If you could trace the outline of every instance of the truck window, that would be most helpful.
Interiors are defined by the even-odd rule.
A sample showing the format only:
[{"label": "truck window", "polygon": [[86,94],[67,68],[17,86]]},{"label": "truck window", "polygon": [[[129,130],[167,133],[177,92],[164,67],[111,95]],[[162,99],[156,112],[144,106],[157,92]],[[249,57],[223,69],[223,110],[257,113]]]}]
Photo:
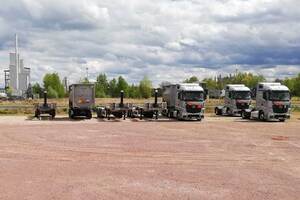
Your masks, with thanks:
[{"label": "truck window", "polygon": [[291,97],[290,98],[290,94],[289,91],[271,91],[270,94],[270,100],[275,101],[289,101]]},{"label": "truck window", "polygon": [[251,96],[250,91],[235,91],[233,94],[233,98],[236,99],[247,99],[247,100],[251,98]]},{"label": "truck window", "polygon": [[204,92],[198,91],[185,91],[187,92],[183,92],[181,98],[185,101],[203,101],[204,99]]}]

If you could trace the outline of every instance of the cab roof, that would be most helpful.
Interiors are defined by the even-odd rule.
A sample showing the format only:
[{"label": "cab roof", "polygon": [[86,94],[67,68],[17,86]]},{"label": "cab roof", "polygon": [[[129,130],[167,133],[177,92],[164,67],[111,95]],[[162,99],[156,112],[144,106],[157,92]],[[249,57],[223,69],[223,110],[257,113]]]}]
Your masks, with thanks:
[{"label": "cab roof", "polygon": [[204,90],[200,85],[195,83],[196,84],[190,83],[181,83],[183,84],[179,84],[177,85],[179,90],[184,91],[204,91]]},{"label": "cab roof", "polygon": [[243,84],[229,84],[227,85],[226,85],[225,89],[231,91],[250,91],[250,89]]},{"label": "cab roof", "polygon": [[258,90],[266,90],[281,91],[289,91],[289,88],[284,85],[283,85],[280,83],[270,83],[262,82],[258,84]]}]

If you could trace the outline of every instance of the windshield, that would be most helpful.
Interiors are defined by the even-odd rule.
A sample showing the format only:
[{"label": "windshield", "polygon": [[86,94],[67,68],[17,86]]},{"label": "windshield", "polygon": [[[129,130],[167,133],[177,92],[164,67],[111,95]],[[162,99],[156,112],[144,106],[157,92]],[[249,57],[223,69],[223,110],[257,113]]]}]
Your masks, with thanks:
[{"label": "windshield", "polygon": [[233,94],[233,98],[236,99],[250,99],[251,97],[251,95],[249,91],[235,91]]},{"label": "windshield", "polygon": [[271,91],[270,94],[270,98],[268,99],[275,101],[289,101],[290,99],[290,93],[287,91]]},{"label": "windshield", "polygon": [[204,93],[199,91],[193,91],[189,92],[183,92],[182,99],[185,101],[203,101],[204,97]]}]

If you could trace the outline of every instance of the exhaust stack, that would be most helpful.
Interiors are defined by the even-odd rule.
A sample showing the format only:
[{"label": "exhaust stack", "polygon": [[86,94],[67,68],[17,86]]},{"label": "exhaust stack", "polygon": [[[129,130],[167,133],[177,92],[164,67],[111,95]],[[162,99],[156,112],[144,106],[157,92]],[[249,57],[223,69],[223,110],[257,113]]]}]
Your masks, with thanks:
[{"label": "exhaust stack", "polygon": [[120,107],[123,107],[124,105],[123,101],[124,97],[124,92],[125,91],[121,90],[120,95]]},{"label": "exhaust stack", "polygon": [[156,88],[155,93],[155,98],[154,107],[157,107],[158,99],[158,90]]},{"label": "exhaust stack", "polygon": [[47,104],[47,91],[44,91],[44,105],[46,108]]}]

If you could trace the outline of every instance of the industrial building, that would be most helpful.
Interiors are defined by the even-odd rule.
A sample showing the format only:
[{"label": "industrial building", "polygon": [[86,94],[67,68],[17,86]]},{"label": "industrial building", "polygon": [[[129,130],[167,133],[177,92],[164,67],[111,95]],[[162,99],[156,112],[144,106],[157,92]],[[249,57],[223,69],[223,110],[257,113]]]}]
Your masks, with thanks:
[{"label": "industrial building", "polygon": [[10,60],[9,68],[8,70],[4,70],[5,78],[5,87],[7,88],[11,88],[12,90],[12,95],[15,96],[25,96],[30,83],[30,68],[28,68],[24,67],[24,60],[20,58],[20,56],[18,46],[18,37],[16,33],[15,38],[15,52],[9,54]]}]

